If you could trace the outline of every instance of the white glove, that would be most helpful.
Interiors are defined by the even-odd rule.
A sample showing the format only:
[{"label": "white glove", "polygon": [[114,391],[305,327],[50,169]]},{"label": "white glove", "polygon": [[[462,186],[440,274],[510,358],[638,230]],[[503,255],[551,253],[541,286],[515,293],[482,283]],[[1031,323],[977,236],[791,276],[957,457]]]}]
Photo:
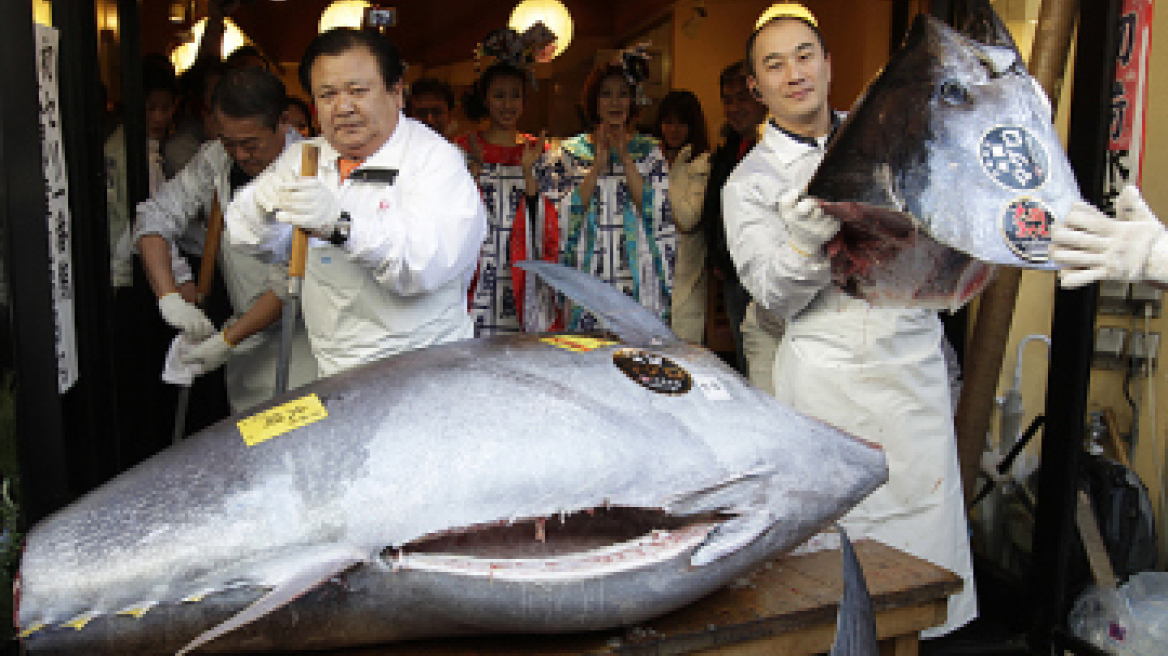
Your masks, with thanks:
[{"label": "white glove", "polygon": [[198,343],[181,357],[182,364],[192,367],[197,367],[199,371],[194,375],[202,375],[221,367],[231,355],[233,345],[227,342],[223,332],[218,332]]},{"label": "white glove", "polygon": [[164,321],[176,329],[189,334],[196,339],[201,339],[216,333],[215,327],[203,311],[196,306],[188,302],[177,292],[172,292],[165,295],[158,300],[158,306]]},{"label": "white glove", "polygon": [[294,180],[296,176],[290,171],[277,169],[273,167],[264,171],[249,184],[254,201],[264,213],[269,214],[274,213],[280,205],[281,197],[281,188],[284,183]]},{"label": "white glove", "polygon": [[1135,186],[1126,186],[1116,199],[1117,216],[1114,220],[1090,204],[1074,203],[1064,220],[1054,224],[1051,231],[1050,258],[1062,268],[1059,275],[1063,288],[1074,288],[1106,279],[1134,282],[1147,280],[1168,283],[1168,231],[1150,210]]},{"label": "white glove", "polygon": [[276,217],[280,222],[291,224],[310,232],[321,233],[330,233],[342,214],[338,196],[317,177],[301,177],[294,180],[282,183],[279,188],[279,200],[276,204]]},{"label": "white glove", "polygon": [[809,197],[802,197],[802,189],[791,189],[780,198],[778,208],[786,224],[789,233],[788,244],[793,250],[806,257],[821,254],[823,246],[834,237],[840,228],[839,220],[824,213],[817,200]]}]

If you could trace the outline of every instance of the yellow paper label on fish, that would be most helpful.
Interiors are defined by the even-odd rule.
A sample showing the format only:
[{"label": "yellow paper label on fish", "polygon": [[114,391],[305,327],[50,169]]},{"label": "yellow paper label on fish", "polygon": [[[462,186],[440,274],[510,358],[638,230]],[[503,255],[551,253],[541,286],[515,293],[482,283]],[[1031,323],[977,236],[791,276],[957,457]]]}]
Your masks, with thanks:
[{"label": "yellow paper label on fish", "polygon": [[560,335],[541,338],[541,341],[557,347],[576,352],[586,352],[607,346],[617,345],[619,343],[611,340],[581,336],[567,335]]},{"label": "yellow paper label on fish", "polygon": [[327,417],[328,413],[317,395],[312,394],[269,409],[258,414],[248,417],[237,422],[240,432],[245,443],[250,447],[298,428],[311,424]]}]

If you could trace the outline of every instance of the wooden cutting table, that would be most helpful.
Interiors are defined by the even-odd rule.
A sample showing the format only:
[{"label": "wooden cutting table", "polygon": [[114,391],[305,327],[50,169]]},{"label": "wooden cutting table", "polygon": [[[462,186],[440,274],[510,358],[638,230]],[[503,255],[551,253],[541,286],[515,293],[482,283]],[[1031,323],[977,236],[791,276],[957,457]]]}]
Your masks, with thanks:
[{"label": "wooden cutting table", "polygon": [[[631,628],[589,634],[521,636],[497,636],[416,641],[381,647],[365,647],[334,652],[340,656],[426,655],[483,656],[554,654],[677,654],[700,653],[731,655],[811,654],[829,651],[834,634],[837,606],[842,590],[842,565],[839,551],[827,551],[807,555],[789,556],[773,561],[728,587],[675,612]],[[874,541],[858,541],[855,548],[865,573],[873,601],[882,655],[908,656],[917,654],[919,631],[944,621],[947,597],[961,588],[961,580],[950,572]]]}]

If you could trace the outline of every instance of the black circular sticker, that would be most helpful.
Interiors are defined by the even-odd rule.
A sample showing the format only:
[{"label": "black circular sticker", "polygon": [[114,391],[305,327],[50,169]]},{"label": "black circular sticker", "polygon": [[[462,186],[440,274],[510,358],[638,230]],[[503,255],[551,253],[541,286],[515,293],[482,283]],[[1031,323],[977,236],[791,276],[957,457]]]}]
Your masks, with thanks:
[{"label": "black circular sticker", "polygon": [[1010,202],[1005,208],[1001,217],[1001,225],[1009,248],[1018,256],[1029,261],[1044,262],[1049,259],[1050,229],[1054,219],[1049,209],[1037,200],[1029,198],[1019,198]]},{"label": "black circular sticker", "polygon": [[631,379],[640,385],[654,392],[679,395],[688,392],[692,387],[692,379],[689,373],[679,365],[662,356],[643,351],[631,349],[618,349],[613,356],[615,365]]},{"label": "black circular sticker", "polygon": [[1049,160],[1046,152],[1040,141],[1024,128],[999,126],[992,129],[983,136],[979,149],[980,161],[986,173],[1000,184],[1010,189],[1019,190],[1034,190],[1042,186],[1047,180]]}]

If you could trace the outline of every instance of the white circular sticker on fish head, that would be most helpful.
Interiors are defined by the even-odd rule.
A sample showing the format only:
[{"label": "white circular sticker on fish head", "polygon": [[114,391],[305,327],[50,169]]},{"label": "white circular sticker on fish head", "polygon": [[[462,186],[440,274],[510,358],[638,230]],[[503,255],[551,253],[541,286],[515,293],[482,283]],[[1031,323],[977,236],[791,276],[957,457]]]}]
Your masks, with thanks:
[{"label": "white circular sticker on fish head", "polygon": [[984,171],[1000,185],[1013,190],[1035,190],[1043,186],[1049,177],[1049,157],[1042,143],[1028,130],[1022,127],[999,126],[989,130],[982,138],[979,147],[979,159]]},{"label": "white circular sticker on fish head", "polygon": [[1020,258],[1033,262],[1045,262],[1049,260],[1050,228],[1054,220],[1053,215],[1047,207],[1037,199],[1026,197],[1019,197],[1010,201],[1001,212],[999,222],[1006,245]]}]

